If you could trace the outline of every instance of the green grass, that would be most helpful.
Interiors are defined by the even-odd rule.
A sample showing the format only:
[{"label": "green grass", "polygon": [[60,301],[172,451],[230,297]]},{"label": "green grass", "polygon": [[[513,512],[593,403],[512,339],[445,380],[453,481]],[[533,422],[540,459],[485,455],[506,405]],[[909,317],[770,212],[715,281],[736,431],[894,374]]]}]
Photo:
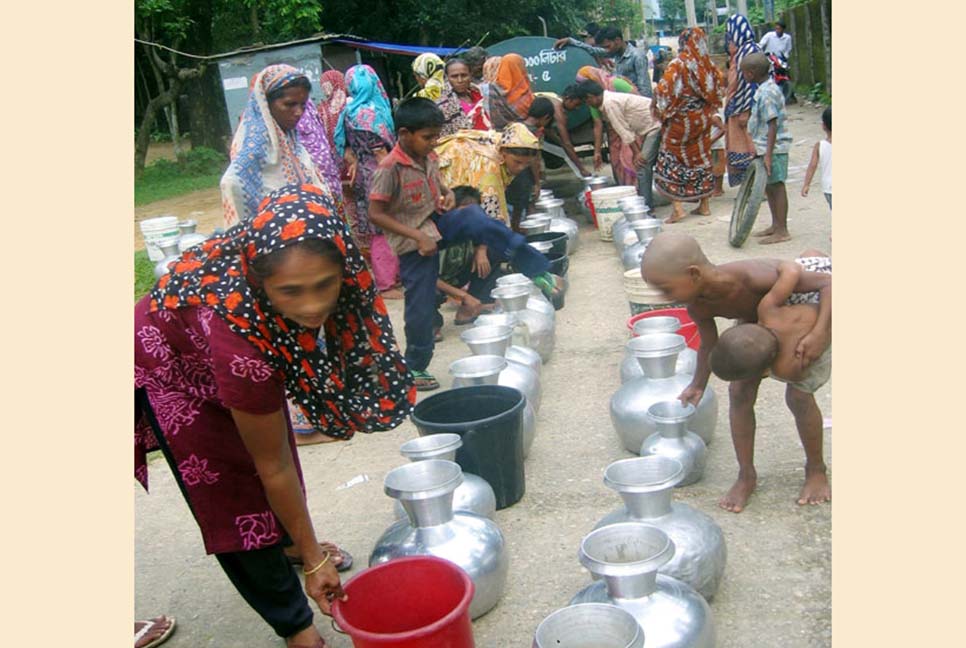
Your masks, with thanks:
[{"label": "green grass", "polygon": [[146,250],[135,251],[135,276],[134,297],[135,303],[152,289],[156,281],[153,273],[156,263],[148,258],[148,254]]},{"label": "green grass", "polygon": [[143,178],[135,180],[135,206],[139,206],[156,201],[181,195],[198,190],[218,187],[221,176],[221,173],[192,176],[158,177],[146,170]]}]

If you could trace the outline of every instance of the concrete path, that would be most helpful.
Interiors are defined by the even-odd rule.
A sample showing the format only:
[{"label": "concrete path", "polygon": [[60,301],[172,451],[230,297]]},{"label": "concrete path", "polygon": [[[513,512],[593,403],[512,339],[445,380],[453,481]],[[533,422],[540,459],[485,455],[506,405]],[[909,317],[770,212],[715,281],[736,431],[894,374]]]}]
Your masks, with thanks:
[{"label": "concrete path", "polygon": [[[611,243],[601,242],[595,229],[583,225],[580,250],[572,257],[566,309],[557,313],[557,346],[543,373],[543,400],[536,440],[526,466],[527,493],[520,503],[496,514],[512,555],[508,588],[499,606],[474,624],[476,643],[482,648],[529,647],[536,624],[591,580],[575,558],[580,540],[602,516],[620,506],[620,498],[602,484],[602,471],[609,462],[632,455],[623,450],[609,420],[608,401],[620,384],[618,370],[629,312],[621,283],[621,268]],[[729,555],[723,583],[713,603],[719,647],[778,646],[785,648],[828,646],[831,641],[831,506],[801,507],[794,504],[802,481],[804,459],[791,416],[784,404],[784,386],[774,381],[763,382],[759,398],[757,458],[759,485],[745,512],[737,515],[720,510],[715,503],[735,479],[736,465],[729,437],[726,384],[711,378],[720,403],[718,424],[703,482],[676,491],[674,497],[711,515],[724,529]],[[149,496],[136,484],[136,619],[166,614],[177,616],[179,629],[166,645],[174,648],[280,646],[284,645],[240,598],[212,558],[205,556],[199,533],[163,459],[157,455],[150,464],[152,490]],[[417,434],[411,422],[393,431],[300,450],[311,512],[321,538],[337,541],[356,555],[356,572],[364,567],[374,542],[392,520],[392,501],[381,492],[385,472],[403,462],[397,447]],[[750,240],[742,250],[730,249],[726,240],[734,189],[712,202],[712,217],[691,217],[670,228],[696,235],[713,263],[758,256],[789,258],[809,246],[830,251],[830,213],[816,181],[808,198],[798,195],[812,144],[821,137],[820,108],[795,106],[790,108],[790,127],[796,143],[791,156],[789,186],[791,242],[763,247]],[[444,335],[431,367],[445,387],[450,383],[445,369],[451,361],[468,354],[447,311]],[[563,173],[552,173],[547,184],[560,196],[573,196],[577,184]],[[352,642],[328,628],[328,619],[319,614],[315,621],[331,647],[347,648]],[[817,393],[818,404],[831,425],[831,383]],[[397,333],[402,336],[402,302],[389,302]],[[338,487],[361,474],[370,480],[347,489]],[[831,466],[831,430],[826,429],[826,459]],[[770,217],[764,204],[758,222],[767,223]],[[571,199],[567,212],[577,213]]]}]

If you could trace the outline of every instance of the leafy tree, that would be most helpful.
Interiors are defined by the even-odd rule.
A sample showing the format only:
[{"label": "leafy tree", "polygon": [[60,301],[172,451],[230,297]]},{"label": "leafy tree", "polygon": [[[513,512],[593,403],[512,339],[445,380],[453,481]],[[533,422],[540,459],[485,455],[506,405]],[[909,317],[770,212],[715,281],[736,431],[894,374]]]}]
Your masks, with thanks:
[{"label": "leafy tree", "polygon": [[684,0],[659,0],[659,4],[662,17],[669,22],[669,29],[671,33],[677,33],[676,25],[683,19],[686,20],[686,9]]}]

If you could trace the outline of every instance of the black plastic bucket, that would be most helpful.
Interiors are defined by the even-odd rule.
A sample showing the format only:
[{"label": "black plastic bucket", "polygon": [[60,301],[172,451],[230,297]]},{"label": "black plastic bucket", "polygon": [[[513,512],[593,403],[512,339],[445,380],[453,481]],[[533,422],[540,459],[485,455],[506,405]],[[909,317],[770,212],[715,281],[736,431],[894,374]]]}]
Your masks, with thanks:
[{"label": "black plastic bucket", "polygon": [[440,433],[455,433],[461,436],[464,445],[457,451],[456,461],[464,471],[480,476],[490,484],[496,496],[497,510],[509,507],[519,501],[525,493],[525,480],[522,431],[525,396],[515,388],[496,385],[480,385],[451,389],[426,398],[415,406],[412,418],[421,436]]},{"label": "black plastic bucket", "polygon": [[552,252],[544,254],[550,264],[549,272],[562,277],[566,277],[569,267],[569,257],[565,254]]},{"label": "black plastic bucket", "polygon": [[526,235],[527,243],[540,241],[549,242],[553,245],[549,253],[562,254],[566,254],[566,250],[568,238],[566,232],[545,232],[541,233]]}]

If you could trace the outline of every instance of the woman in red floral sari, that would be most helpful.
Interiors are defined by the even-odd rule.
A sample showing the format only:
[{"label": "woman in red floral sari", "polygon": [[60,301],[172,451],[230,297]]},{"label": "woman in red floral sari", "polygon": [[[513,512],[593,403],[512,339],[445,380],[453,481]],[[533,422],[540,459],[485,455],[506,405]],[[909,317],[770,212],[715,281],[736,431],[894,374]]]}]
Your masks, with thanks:
[{"label": "woman in red floral sari", "polygon": [[[322,648],[325,644],[314,625],[306,593],[328,614],[331,600],[343,596],[337,569],[346,563],[346,552],[318,542],[308,510],[286,402],[287,395],[317,429],[337,438],[396,427],[410,412],[416,395],[382,300],[375,293],[370,273],[330,198],[313,185],[287,185],[270,194],[259,204],[257,216],[186,252],[135,307],[135,476],[147,488],[146,450],[151,436],[161,449],[200,528],[207,552],[214,555],[240,594],[292,648]],[[292,544],[297,564],[304,564],[304,592],[284,547]]]},{"label": "woman in red floral sari", "polygon": [[700,201],[699,207],[691,213],[710,215],[708,200],[714,189],[711,148],[711,129],[722,101],[724,90],[723,75],[710,59],[704,32],[699,27],[684,29],[679,38],[679,55],[669,63],[654,91],[653,111],[662,124],[662,141],[654,169],[655,187],[672,200],[673,212],[666,222],[673,223],[685,218],[682,202]]}]

